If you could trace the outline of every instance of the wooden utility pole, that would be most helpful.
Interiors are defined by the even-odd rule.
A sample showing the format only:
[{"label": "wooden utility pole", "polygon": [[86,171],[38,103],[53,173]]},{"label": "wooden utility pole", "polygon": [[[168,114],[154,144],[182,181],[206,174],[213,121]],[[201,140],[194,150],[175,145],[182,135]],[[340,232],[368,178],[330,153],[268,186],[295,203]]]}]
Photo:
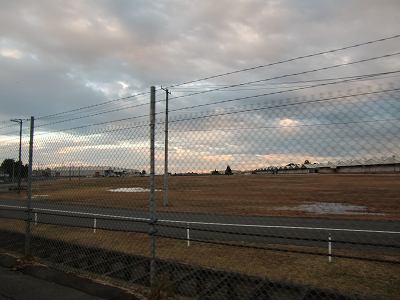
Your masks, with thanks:
[{"label": "wooden utility pole", "polygon": [[163,195],[163,205],[164,207],[168,206],[169,202],[168,201],[168,120],[168,114],[169,110],[168,105],[168,98],[170,93],[171,95],[171,92],[169,92],[168,88],[160,88],[165,91],[166,94],[165,99],[166,104],[165,107],[165,138],[164,151],[165,149],[164,158],[164,174]]}]

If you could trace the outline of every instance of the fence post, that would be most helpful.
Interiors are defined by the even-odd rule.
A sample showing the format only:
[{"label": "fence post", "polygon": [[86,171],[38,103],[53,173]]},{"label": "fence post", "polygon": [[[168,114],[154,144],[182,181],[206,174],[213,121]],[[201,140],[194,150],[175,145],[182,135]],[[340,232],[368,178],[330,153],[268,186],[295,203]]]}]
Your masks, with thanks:
[{"label": "fence post", "polygon": [[25,256],[29,256],[31,253],[30,254],[31,235],[31,213],[32,207],[31,209],[32,191],[32,171],[33,153],[33,149],[34,127],[34,117],[31,117],[30,122],[30,130],[29,153],[28,175],[27,198],[27,217],[26,221],[25,240]]},{"label": "fence post", "polygon": [[150,240],[150,251],[151,255],[150,264],[150,286],[153,287],[155,282],[155,275],[156,243],[155,237],[156,231],[155,227],[156,219],[155,194],[155,87],[151,85],[150,106],[150,185],[149,208],[149,218],[150,220],[149,224],[150,226],[149,230]]}]

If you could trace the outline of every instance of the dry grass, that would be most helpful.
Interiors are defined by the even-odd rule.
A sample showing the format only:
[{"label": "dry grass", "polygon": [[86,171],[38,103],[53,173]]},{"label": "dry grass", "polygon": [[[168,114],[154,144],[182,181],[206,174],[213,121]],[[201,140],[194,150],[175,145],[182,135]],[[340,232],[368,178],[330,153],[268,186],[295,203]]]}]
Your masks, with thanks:
[{"label": "dry grass", "polygon": [[[341,218],[381,220],[400,220],[400,175],[333,175],[309,174],[307,175],[260,175],[246,176],[242,175],[228,176],[190,176],[180,177],[170,176],[169,181],[169,192],[170,206],[166,208],[161,207],[162,192],[156,192],[158,211],[211,213],[239,215],[298,216],[316,216],[313,214],[290,210],[276,210],[277,207],[288,206],[294,206],[307,202],[330,202],[343,203],[366,206],[369,213],[377,213],[385,215],[340,215]],[[149,177],[126,177],[124,178],[103,178],[61,179],[34,183],[34,195],[48,195],[42,201],[110,207],[147,209],[149,196],[147,192],[141,193],[114,193],[107,190],[112,188],[129,187],[136,187],[149,188]],[[18,198],[15,192],[0,193],[0,199]],[[156,180],[157,189],[162,189],[162,178],[157,175]],[[324,217],[339,217],[332,215],[324,215]],[[19,198],[27,196],[22,193]]]},{"label": "dry grass", "polygon": [[[328,263],[326,257],[321,257],[268,251],[262,250],[238,248],[205,244],[192,242],[190,247],[186,247],[186,242],[167,239],[157,238],[157,256],[162,259],[174,260],[215,269],[233,271],[264,277],[273,280],[281,280],[323,288],[335,289],[344,292],[353,293],[386,299],[397,299],[400,292],[400,265],[394,265],[343,259],[334,259],[333,263]],[[144,234],[98,231],[94,234],[91,229],[81,229],[64,227],[52,225],[40,225],[32,227],[34,234],[52,239],[59,239],[87,246],[95,246],[107,249],[115,250],[130,254],[149,255],[149,237]],[[20,221],[18,227],[16,221],[1,220],[0,228],[5,229],[23,231],[23,225]],[[336,254],[359,255],[360,253],[348,250],[339,252],[335,250]],[[376,255],[376,257],[400,260],[400,256],[390,256]],[[296,247],[290,247],[295,249],[316,251],[316,248]],[[319,249],[324,252],[326,249]]]}]

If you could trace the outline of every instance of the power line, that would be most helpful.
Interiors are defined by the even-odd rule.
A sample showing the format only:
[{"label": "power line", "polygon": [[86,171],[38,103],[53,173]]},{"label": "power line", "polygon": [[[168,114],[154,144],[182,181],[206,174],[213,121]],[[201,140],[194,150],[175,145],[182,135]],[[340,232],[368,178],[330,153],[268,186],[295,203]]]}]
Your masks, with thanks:
[{"label": "power line", "polygon": [[[108,109],[116,107],[114,103],[110,103],[100,107],[92,107],[82,110],[78,110],[77,108],[77,111],[71,113],[67,113],[63,115],[52,117],[46,118],[49,119],[57,119],[68,118],[84,113],[107,111]],[[142,107],[148,105],[148,103],[143,103],[132,105],[129,101],[128,103],[122,104],[116,104],[123,108],[124,106],[125,108],[127,104],[131,107]]]},{"label": "power line", "polygon": [[[35,127],[38,128],[43,127],[51,125],[63,123],[76,120],[83,119],[89,117],[120,111],[126,109],[139,107],[147,104],[139,104],[127,106],[106,111],[103,111],[95,113],[77,117],[44,124]],[[396,71],[367,74],[350,76],[342,77],[331,78],[330,80],[345,79],[350,79],[348,81],[352,81],[353,78],[372,78],[376,76],[398,73],[400,72],[400,70]],[[131,117],[130,119],[135,119],[139,118],[148,117],[148,113],[143,115],[140,115]],[[310,88],[321,85],[316,85],[314,86],[302,86],[297,89],[300,89]],[[171,110],[171,112],[182,110],[195,107],[191,106],[190,107]],[[285,90],[279,92],[287,92]],[[159,112],[158,115],[164,112]],[[335,83],[328,83],[330,84],[336,84]],[[292,89],[287,91],[293,91]],[[321,80],[316,80],[319,81]]]},{"label": "power line", "polygon": [[[237,101],[242,100],[257,98],[265,96],[268,96],[280,94],[288,92],[298,91],[312,88],[317,87],[332,85],[340,83],[344,83],[350,81],[352,81],[348,79],[345,80],[344,80],[333,82],[323,83],[309,86],[297,88],[294,88],[287,90],[272,92],[260,94],[248,96],[239,97],[231,99],[216,101],[213,102],[184,107],[172,110],[169,111],[172,112],[181,111],[183,110],[195,108],[202,107],[219,104],[233,102]],[[400,71],[392,71],[395,72],[400,72]],[[387,72],[390,73],[392,72]]]},{"label": "power line", "polygon": [[[41,135],[45,135],[47,134],[60,132],[74,130],[80,129],[97,126],[102,125],[115,123],[130,120],[137,118],[134,116],[135,117],[131,117],[114,120],[96,123],[88,124],[80,126],[73,127],[60,129],[55,131],[48,132],[44,132],[39,134],[35,134],[35,136]],[[147,124],[142,125],[133,127],[132,128],[146,127],[150,126]]]},{"label": "power line", "polygon": [[[0,127],[0,131],[2,129],[13,127],[17,126],[14,124],[8,124],[10,125],[5,125],[7,126]],[[2,122],[6,123],[6,121],[4,121]],[[9,120],[8,123],[10,122]]]},{"label": "power line", "polygon": [[[354,75],[352,76],[336,77],[321,79],[307,80],[303,80],[288,82],[283,82],[256,84],[252,85],[250,83],[248,88],[228,89],[223,91],[238,91],[255,90],[270,89],[274,89],[285,88],[281,85],[287,85],[303,83],[323,82],[336,80],[341,79],[351,79],[352,82],[359,81],[374,80],[378,80],[390,78],[399,77],[400,75],[389,76],[385,76],[373,78],[371,78],[366,75]],[[197,88],[178,88],[180,92],[193,92],[197,90],[203,89],[211,89],[217,86],[210,86],[206,87],[202,86]],[[377,73],[377,75],[387,74],[387,71],[382,73]],[[271,85],[276,85],[272,88]],[[222,86],[228,86],[226,85],[219,85]],[[270,85],[267,88],[266,85]]]},{"label": "power line", "polygon": [[74,112],[90,108],[95,107],[96,107],[111,103],[128,99],[136,97],[143,95],[147,95],[151,93],[149,92],[144,92],[137,94],[119,98],[110,100],[104,102],[86,106],[70,110],[52,114],[42,116],[35,118],[39,120],[40,119],[53,117],[57,116],[71,112]]},{"label": "power line", "polygon": [[[269,126],[247,127],[240,127],[232,128],[234,127],[226,128],[204,129],[203,130],[199,129],[200,130],[170,130],[173,132],[199,132],[216,131],[220,131],[243,130],[266,129],[294,128],[309,127],[327,126],[356,124],[371,123],[384,122],[399,121],[400,119],[400,118],[390,118],[388,119],[381,119],[369,120],[359,121],[337,122],[324,123],[306,124],[295,125],[279,126]],[[181,121],[183,120],[178,120]]]},{"label": "power line", "polygon": [[363,96],[372,95],[391,92],[400,91],[400,88],[396,88],[394,89],[390,89],[378,91],[360,93],[356,94],[347,95],[331,97],[327,98],[323,98],[298,102],[281,104],[277,105],[264,107],[260,108],[255,108],[238,111],[217,113],[212,115],[201,116],[188,118],[184,119],[175,120],[171,120],[170,123],[190,120],[197,119],[208,118],[218,116],[230,115],[240,113],[256,111],[262,110],[279,108],[292,106],[306,104],[324,102],[340,99],[343,99]]},{"label": "power line", "polygon": [[338,48],[310,54],[295,57],[262,65],[257,66],[233,71],[205,77],[198,79],[184,82],[177,84],[170,85],[169,88],[185,85],[197,82],[216,78],[248,71],[263,68],[281,64],[294,61],[321,55],[332,53],[336,52],[350,49],[358,47],[372,44],[387,41],[393,39],[399,38],[400,34],[396,34],[396,35],[368,41]]},{"label": "power line", "polygon": [[[341,98],[346,98],[367,95],[374,94],[383,93],[400,90],[400,88],[395,89],[388,89],[380,91],[368,92],[349,95],[318,99],[299,102],[293,103],[283,104],[276,106],[267,107],[261,109],[266,109],[282,107],[293,105],[297,105],[310,103],[328,101]],[[115,123],[130,120],[135,119],[143,116],[135,116],[114,120],[89,124],[73,127],[56,130],[51,132],[52,133],[67,131],[86,128],[96,126]],[[245,111],[239,111],[237,112],[222,113],[206,116],[201,116],[199,117],[176,120],[171,120],[170,123],[196,119],[212,117],[229,114],[245,112]],[[255,97],[258,97],[266,94],[251,96],[238,98],[234,99],[224,100],[224,102],[228,102]],[[185,109],[198,107],[215,104],[214,102],[209,104],[205,104],[187,107],[181,109],[171,110],[176,111]],[[260,108],[256,108],[258,109],[246,110],[247,111],[261,110]],[[164,122],[157,122],[156,125],[164,124]],[[144,124],[139,127],[144,127],[148,126],[148,124]],[[40,134],[35,134],[38,135],[49,134],[47,133]],[[160,112],[156,114],[161,114],[164,112]]]},{"label": "power line", "polygon": [[[127,109],[128,108],[117,108],[119,109],[114,109],[109,111],[105,111],[91,114],[73,118],[68,119],[54,122],[47,123],[35,127],[38,128],[56,124],[68,122],[72,121],[86,118],[94,116],[102,115],[103,114],[110,113]],[[141,115],[128,118],[131,119],[129,120],[150,116],[147,114],[143,115]],[[134,106],[127,107],[129,108],[133,107],[137,107],[136,105]]]},{"label": "power line", "polygon": [[[305,71],[277,76],[264,79],[257,80],[240,83],[236,84],[228,85],[224,87],[217,88],[204,91],[201,91],[185,95],[178,96],[170,98],[170,100],[192,96],[226,89],[231,87],[235,87],[242,86],[250,84],[262,82],[294,76],[302,75],[319,71],[327,70],[340,67],[366,62],[394,56],[400,55],[400,52],[396,52],[394,53],[386,54],[381,56],[377,56],[365,59],[355,61],[346,63],[338,64],[320,68],[313,69]],[[162,100],[158,101],[161,102]]]},{"label": "power line", "polygon": [[[257,69],[275,65],[281,64],[298,60],[335,52],[341,51],[366,45],[377,43],[389,40],[399,38],[400,34],[395,35],[365,42],[351,45],[343,47],[320,52],[304,55],[292,58],[271,63],[257,66],[234,71],[215,75],[206,77],[177,84],[169,86],[169,88],[176,87],[192,83],[206,80],[238,73]],[[36,120],[44,118],[49,118],[58,116],[72,112],[76,112],[82,110],[105,105],[115,102],[124,100],[136,97],[142,95],[147,95],[151,92],[143,92],[137,94],[110,100],[100,103],[77,108],[57,113],[37,117]]]},{"label": "power line", "polygon": [[[86,132],[85,135],[98,134],[99,134],[122,131],[132,129],[144,128],[148,128],[148,124],[143,124],[145,125],[136,125],[127,127],[113,128],[114,129],[101,130]],[[37,134],[37,136],[42,136],[53,133],[61,132],[66,131],[73,130],[76,128],[67,128],[69,129],[64,129],[56,131],[49,132],[45,132]],[[148,137],[148,134],[143,134],[145,135],[135,135],[135,138],[144,137]]]}]

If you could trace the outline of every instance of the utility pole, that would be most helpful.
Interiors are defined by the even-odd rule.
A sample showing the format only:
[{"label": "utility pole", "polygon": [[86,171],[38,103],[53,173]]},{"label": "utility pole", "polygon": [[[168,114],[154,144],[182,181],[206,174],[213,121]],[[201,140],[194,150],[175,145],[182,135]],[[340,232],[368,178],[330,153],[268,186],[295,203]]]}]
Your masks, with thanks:
[{"label": "utility pole", "polygon": [[20,137],[19,142],[19,152],[18,171],[18,187],[17,189],[19,194],[21,190],[22,171],[21,150],[22,152],[22,129],[23,119],[11,119],[12,123],[13,122],[19,123],[20,128],[19,133]]},{"label": "utility pole", "polygon": [[155,91],[155,87],[151,85],[150,108],[150,186],[149,209],[149,215],[150,219],[149,223],[150,247],[151,256],[150,263],[150,284],[153,289],[155,283],[156,265],[156,230],[155,226],[157,221],[156,216],[155,190],[155,102],[156,98]]},{"label": "utility pole", "polygon": [[32,116],[30,120],[30,136],[29,147],[28,170],[28,174],[27,197],[27,202],[26,206],[27,210],[27,215],[25,235],[25,256],[29,256],[31,253],[31,228],[32,206],[32,176],[33,154],[33,150],[34,128],[34,117]]},{"label": "utility pole", "polygon": [[164,174],[163,195],[163,207],[167,207],[169,203],[168,202],[168,121],[169,123],[168,114],[169,110],[168,105],[168,98],[170,93],[171,95],[171,92],[169,92],[168,88],[164,88],[160,88],[166,92],[166,96],[165,100],[166,104],[165,109],[165,142],[164,147],[165,151],[164,156]]}]

